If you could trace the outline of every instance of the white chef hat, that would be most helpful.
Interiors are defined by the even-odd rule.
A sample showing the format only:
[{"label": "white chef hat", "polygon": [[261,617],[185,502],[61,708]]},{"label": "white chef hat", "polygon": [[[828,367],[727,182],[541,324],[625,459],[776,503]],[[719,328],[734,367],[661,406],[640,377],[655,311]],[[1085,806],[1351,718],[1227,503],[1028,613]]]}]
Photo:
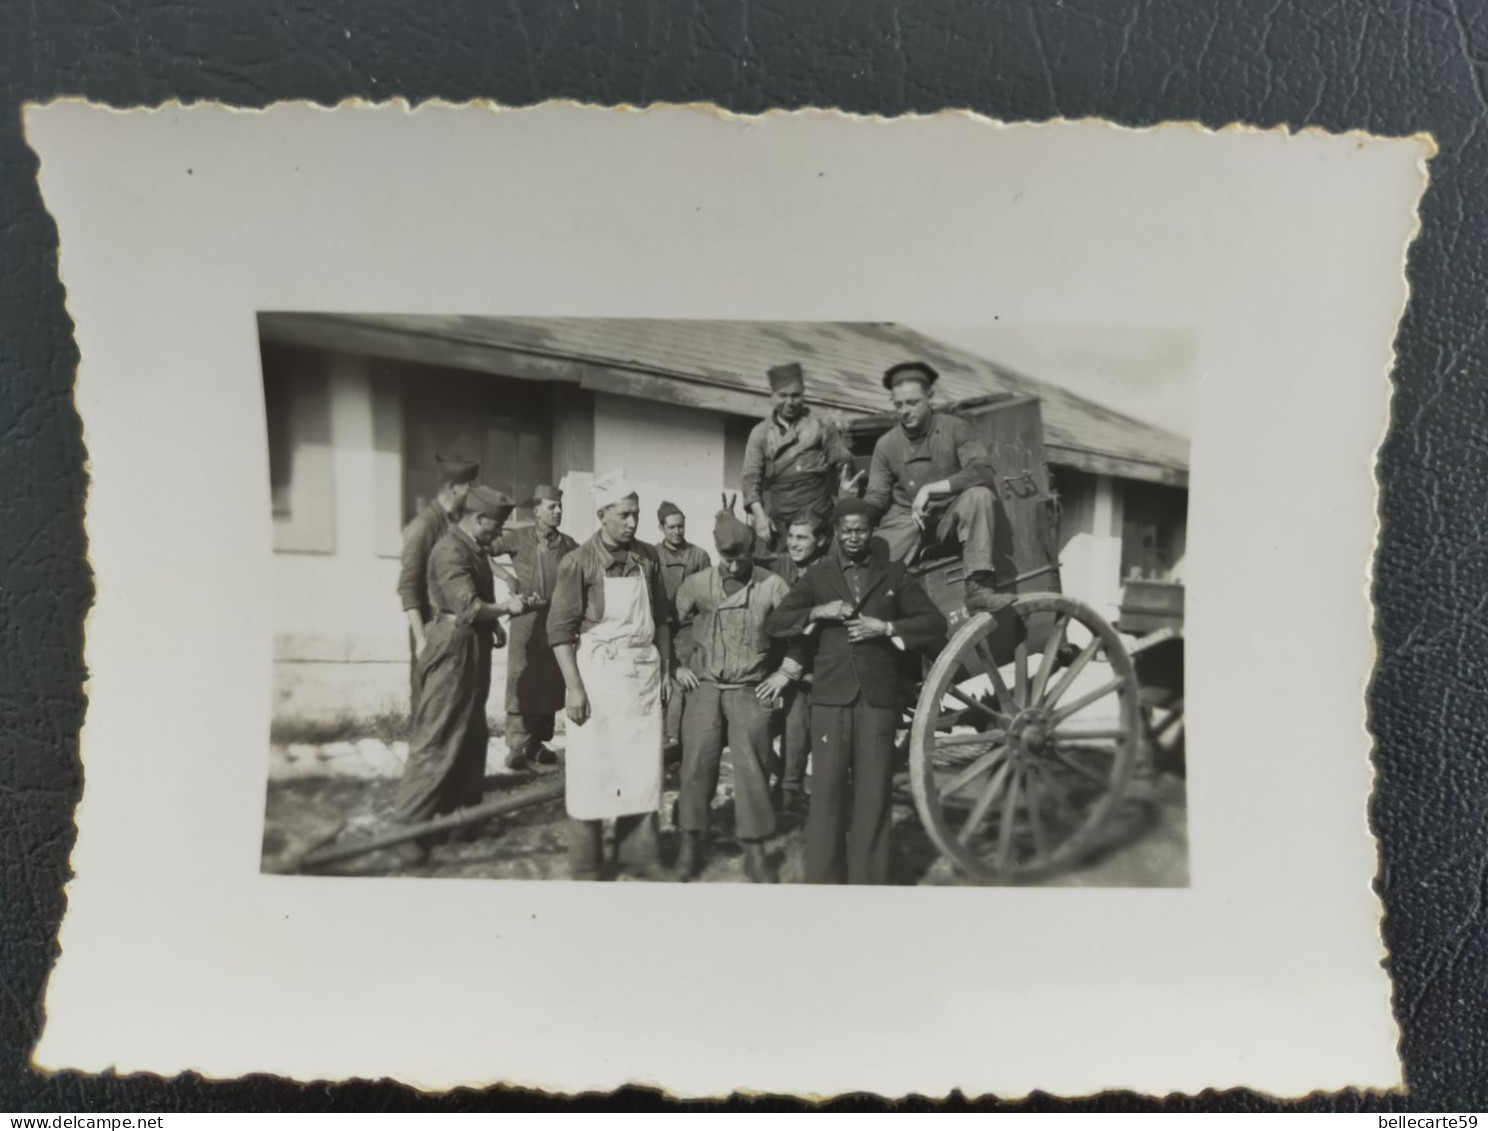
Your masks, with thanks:
[{"label": "white chef hat", "polygon": [[596,477],[591,485],[591,492],[596,510],[602,509],[629,497],[635,497],[636,493],[630,484],[625,470],[621,468]]}]

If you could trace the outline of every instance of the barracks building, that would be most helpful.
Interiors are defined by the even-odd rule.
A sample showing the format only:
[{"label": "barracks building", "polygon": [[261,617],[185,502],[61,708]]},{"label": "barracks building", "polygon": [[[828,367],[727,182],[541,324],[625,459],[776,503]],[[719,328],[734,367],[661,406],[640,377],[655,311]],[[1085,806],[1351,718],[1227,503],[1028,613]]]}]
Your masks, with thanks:
[{"label": "barracks building", "polygon": [[[655,509],[666,498],[685,511],[690,538],[706,548],[722,492],[739,492],[745,442],[752,426],[770,413],[766,369],[791,360],[803,365],[812,410],[843,421],[888,410],[879,377],[887,366],[908,359],[927,360],[939,370],[938,404],[1004,391],[1041,400],[1046,451],[1060,503],[1060,556],[1064,590],[1119,624],[1181,616],[1189,451],[1185,439],[900,325],[282,314],[259,315],[273,514],[274,718],[312,720],[407,709],[409,652],[406,626],[396,592],[402,527],[437,491],[436,453],[479,460],[481,480],[522,500],[541,482],[561,483],[566,493],[563,529],[581,541],[594,531],[588,488],[595,470],[624,467],[642,497],[641,539],[659,541]],[[497,651],[493,687],[504,686],[504,653]]]}]

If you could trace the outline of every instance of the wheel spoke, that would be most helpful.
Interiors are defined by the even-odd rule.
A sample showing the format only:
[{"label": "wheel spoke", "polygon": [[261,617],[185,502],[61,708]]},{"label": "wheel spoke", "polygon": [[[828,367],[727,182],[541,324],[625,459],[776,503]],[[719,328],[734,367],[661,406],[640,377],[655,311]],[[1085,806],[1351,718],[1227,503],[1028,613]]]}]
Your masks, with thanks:
[{"label": "wheel spoke", "polygon": [[1081,731],[1056,729],[1052,733],[1052,737],[1058,741],[1070,743],[1086,741],[1096,741],[1127,738],[1128,732],[1123,728],[1110,728]]},{"label": "wheel spoke", "polygon": [[[1029,685],[1028,658],[1026,631],[1020,631],[1018,642],[1015,648],[1014,665],[1014,676],[1015,680],[1014,693],[1016,702],[1021,706],[1028,706],[1030,702],[1028,696]],[[1020,630],[1027,628],[1021,621],[1019,625]]]},{"label": "wheel spoke", "polygon": [[999,747],[976,758],[969,765],[954,776],[940,791],[942,799],[951,797],[980,775],[990,769],[1000,759],[1006,756],[1006,747]]},{"label": "wheel spoke", "polygon": [[954,685],[950,685],[943,694],[961,702],[969,709],[983,713],[994,721],[1009,721],[1007,716],[997,711],[989,704],[981,700],[974,698]]},{"label": "wheel spoke", "polygon": [[1050,719],[1051,724],[1056,726],[1061,722],[1099,700],[1124,686],[1127,681],[1123,676],[1118,675],[1096,689],[1054,712]]},{"label": "wheel spoke", "polygon": [[984,639],[975,645],[975,649],[985,668],[992,685],[999,704],[1007,716],[1011,717],[1019,714],[1019,708],[1003,679],[990,647]]},{"label": "wheel spoke", "polygon": [[1042,781],[1052,801],[1059,819],[1065,823],[1072,830],[1079,826],[1080,819],[1069,799],[1068,793],[1055,777],[1049,768],[1041,762],[1033,762],[1032,766]]},{"label": "wheel spoke", "polygon": [[1109,780],[1097,771],[1077,761],[1067,752],[1056,747],[1053,751],[1053,758],[1066,768],[1090,780],[1105,789],[1109,787]]},{"label": "wheel spoke", "polygon": [[1025,768],[1023,776],[1023,780],[1028,796],[1027,808],[1036,851],[1038,857],[1047,857],[1049,853],[1049,843],[1048,832],[1043,822],[1043,818],[1040,812],[1040,792],[1036,789],[1035,775]]},{"label": "wheel spoke", "polygon": [[1003,804],[999,829],[995,868],[1001,872],[1006,870],[1013,838],[1013,825],[1019,798],[1020,776],[1015,776],[1010,782]]},{"label": "wheel spoke", "polygon": [[1011,760],[1006,760],[996,772],[974,805],[959,835],[960,841],[964,844],[968,842],[994,802],[1000,794],[1014,764]]},{"label": "wheel spoke", "polygon": [[1063,646],[1070,618],[1067,614],[1058,617],[1045,645],[1039,669],[1035,676],[1029,702],[1035,704],[1041,702],[1048,685],[1049,680],[1059,649]]},{"label": "wheel spoke", "polygon": [[963,725],[964,717],[968,712],[963,710],[944,713],[938,716],[933,729],[938,732],[959,725]]},{"label": "wheel spoke", "polygon": [[1002,730],[993,730],[974,734],[960,735],[951,735],[935,738],[934,743],[936,749],[966,745],[989,744],[995,743],[1000,745],[1006,738],[1006,732]]},{"label": "wheel spoke", "polygon": [[1069,688],[1100,648],[1101,642],[1100,636],[1096,636],[1085,646],[1041,704],[1046,708],[1052,708]]}]

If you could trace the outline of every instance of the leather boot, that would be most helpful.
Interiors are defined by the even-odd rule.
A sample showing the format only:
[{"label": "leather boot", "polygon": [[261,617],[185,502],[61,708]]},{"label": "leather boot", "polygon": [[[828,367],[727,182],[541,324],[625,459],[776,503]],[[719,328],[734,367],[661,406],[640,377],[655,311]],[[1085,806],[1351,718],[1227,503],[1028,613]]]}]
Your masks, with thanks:
[{"label": "leather boot", "polygon": [[698,874],[701,865],[700,834],[683,830],[681,834],[681,841],[675,867],[676,879],[680,882],[688,882]]},{"label": "leather boot", "polygon": [[964,603],[970,613],[985,612],[996,614],[1011,606],[1017,598],[1015,594],[997,592],[994,585],[993,574],[986,572],[979,572],[966,577]]}]

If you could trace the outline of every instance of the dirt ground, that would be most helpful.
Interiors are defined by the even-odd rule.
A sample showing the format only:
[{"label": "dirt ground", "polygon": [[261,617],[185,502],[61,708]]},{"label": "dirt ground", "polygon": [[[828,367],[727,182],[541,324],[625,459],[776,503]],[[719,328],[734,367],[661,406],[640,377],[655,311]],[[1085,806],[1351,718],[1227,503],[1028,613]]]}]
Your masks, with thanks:
[{"label": "dirt ground", "polygon": [[[327,874],[492,879],[566,879],[565,816],[561,799],[489,821],[472,841],[437,846],[426,863],[416,867],[403,866],[392,851],[378,851],[325,870]],[[332,834],[344,820],[343,842],[386,827],[397,781],[309,778],[270,784],[267,800],[262,864],[265,871],[285,871],[307,847]],[[1183,778],[1165,773],[1158,779],[1156,807],[1140,807],[1112,833],[1111,844],[1084,865],[1042,882],[1042,886],[1181,887],[1188,884],[1187,819]],[[895,884],[963,885],[971,883],[943,859],[924,832],[906,787],[897,792],[893,821],[891,880]],[[732,839],[732,804],[726,763],[714,813],[714,833],[707,866],[695,882],[746,882],[739,848]],[[804,833],[802,821],[785,821],[767,849],[783,883],[802,881]],[[670,818],[677,791],[677,767],[670,766],[663,798],[662,851],[668,865],[676,854],[678,834]],[[487,796],[530,783],[533,778],[504,775],[487,778]]]}]

